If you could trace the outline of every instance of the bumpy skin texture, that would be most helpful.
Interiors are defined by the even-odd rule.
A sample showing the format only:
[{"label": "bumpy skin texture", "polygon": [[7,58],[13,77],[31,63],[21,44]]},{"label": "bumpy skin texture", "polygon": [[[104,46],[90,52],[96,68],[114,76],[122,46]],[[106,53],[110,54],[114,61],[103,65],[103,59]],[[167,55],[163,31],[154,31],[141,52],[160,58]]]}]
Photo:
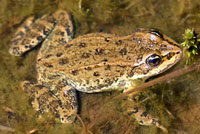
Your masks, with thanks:
[{"label": "bumpy skin texture", "polygon": [[[73,40],[66,44],[47,52],[43,57],[39,58],[37,66],[42,71],[40,74],[48,73],[48,76],[53,77],[59,74],[61,79],[67,82],[71,86],[77,89],[77,90],[90,93],[95,92],[99,92],[110,89],[119,89],[123,90],[128,88],[132,85],[132,81],[139,78],[146,78],[158,74],[164,70],[166,70],[177,62],[180,56],[180,49],[176,43],[170,44],[166,41],[161,39],[151,34],[144,30],[136,32],[132,35],[121,37],[109,34],[101,33],[94,33],[81,36]],[[162,57],[162,63],[158,66],[153,68],[148,66],[145,62],[146,58],[150,55],[155,53]],[[53,80],[43,76],[42,75],[41,79],[46,81]],[[152,37],[155,40],[151,40]]]},{"label": "bumpy skin texture", "polygon": [[[73,121],[75,118],[75,114],[77,111],[77,103],[76,90],[89,93],[106,91],[107,90],[122,90],[126,91],[132,88],[136,79],[145,79],[158,74],[172,67],[181,57],[181,50],[177,43],[168,37],[159,33],[158,31],[141,29],[130,35],[121,37],[112,34],[98,33],[93,33],[81,36],[72,40],[73,28],[69,15],[64,11],[58,11],[53,14],[47,15],[35,20],[32,18],[26,20],[23,25],[19,28],[10,44],[10,53],[17,56],[21,55],[31,49],[38,44],[42,43],[40,50],[38,53],[36,67],[38,74],[37,83],[33,83],[26,81],[21,85],[31,98],[33,107],[41,113],[51,111],[65,123]],[[137,107],[132,110],[132,114],[135,114],[136,119],[144,125],[155,125],[163,129],[154,118],[146,114],[143,117],[143,111]],[[45,104],[41,102],[46,102]]]}]

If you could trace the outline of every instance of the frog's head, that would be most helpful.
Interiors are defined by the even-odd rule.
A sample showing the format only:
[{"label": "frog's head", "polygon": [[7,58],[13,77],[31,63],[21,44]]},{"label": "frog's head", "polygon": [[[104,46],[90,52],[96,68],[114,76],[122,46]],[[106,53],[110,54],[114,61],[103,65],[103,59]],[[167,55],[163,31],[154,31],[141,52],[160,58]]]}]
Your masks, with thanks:
[{"label": "frog's head", "polygon": [[173,40],[165,35],[161,34],[158,30],[152,29],[149,30],[141,29],[134,33],[134,37],[136,37],[135,39],[141,44],[140,47],[139,51],[140,55],[138,55],[138,59],[136,64],[135,65],[134,72],[138,75],[134,75],[133,77],[142,78],[148,78],[150,77],[161,73],[168,69],[174,65],[180,60],[182,56],[182,52],[180,46]]}]

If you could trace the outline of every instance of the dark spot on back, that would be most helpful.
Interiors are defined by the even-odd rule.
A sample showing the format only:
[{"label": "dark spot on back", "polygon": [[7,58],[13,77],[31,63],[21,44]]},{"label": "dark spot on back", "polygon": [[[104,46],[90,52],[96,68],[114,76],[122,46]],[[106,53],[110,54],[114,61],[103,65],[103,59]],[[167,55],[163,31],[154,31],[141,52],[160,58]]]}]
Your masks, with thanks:
[{"label": "dark spot on back", "polygon": [[59,38],[59,39],[55,41],[59,42],[59,44],[66,44],[67,43],[65,39],[66,38]]},{"label": "dark spot on back", "polygon": [[94,81],[96,82],[95,83],[99,84],[100,80],[98,79]]},{"label": "dark spot on back", "polygon": [[105,62],[106,62],[109,60],[107,59],[102,60]]},{"label": "dark spot on back", "polygon": [[90,56],[90,54],[88,53],[83,53],[82,56],[84,58],[89,58]]},{"label": "dark spot on back", "polygon": [[59,60],[59,64],[64,65],[62,64],[67,64],[69,61],[69,59],[67,58],[63,58]]},{"label": "dark spot on back", "polygon": [[92,70],[92,68],[90,67],[85,67],[85,70]]},{"label": "dark spot on back", "polygon": [[146,49],[142,46],[140,49],[140,51],[144,51]]},{"label": "dark spot on back", "polygon": [[63,36],[65,35],[65,32],[60,32],[60,35]]},{"label": "dark spot on back", "polygon": [[44,67],[45,66],[49,68],[52,68],[54,66],[48,63],[44,63]]},{"label": "dark spot on back", "polygon": [[86,47],[86,43],[80,43],[80,45],[78,46],[82,47]]},{"label": "dark spot on back", "polygon": [[126,55],[127,53],[127,52],[126,48],[124,48],[120,50],[120,54],[122,55]]},{"label": "dark spot on back", "polygon": [[137,113],[139,111],[138,108],[139,107],[134,107],[132,113]]},{"label": "dark spot on back", "polygon": [[116,65],[121,68],[126,68],[126,65]]},{"label": "dark spot on back", "polygon": [[66,43],[65,48],[69,48],[74,45],[72,44],[67,44]]},{"label": "dark spot on back", "polygon": [[48,58],[52,56],[52,54],[48,54],[45,58]]},{"label": "dark spot on back", "polygon": [[94,72],[93,76],[99,76],[101,75],[97,72]]},{"label": "dark spot on back", "polygon": [[78,70],[73,70],[72,73],[72,75],[76,76],[78,74]]},{"label": "dark spot on back", "polygon": [[131,60],[131,57],[127,56],[126,60],[127,58],[127,60]]},{"label": "dark spot on back", "polygon": [[105,70],[110,70],[111,67],[109,66],[111,65],[107,65],[105,68]]},{"label": "dark spot on back", "polygon": [[58,57],[62,56],[62,53],[57,53],[56,56]]},{"label": "dark spot on back", "polygon": [[110,85],[114,82],[110,81],[112,80],[108,78],[107,79],[106,78],[104,82],[108,84],[109,85]]},{"label": "dark spot on back", "polygon": [[152,43],[148,43],[147,46],[149,47],[153,47],[155,45]]},{"label": "dark spot on back", "polygon": [[25,48],[30,48],[31,50],[32,46],[31,45],[27,45],[29,46],[25,45]]},{"label": "dark spot on back", "polygon": [[142,116],[147,117],[147,112],[144,112],[139,116],[144,117]]},{"label": "dark spot on back", "polygon": [[121,39],[120,41],[119,39],[116,43],[115,41],[115,45],[121,45],[122,43]]},{"label": "dark spot on back", "polygon": [[105,41],[108,42],[110,41],[108,36],[107,38],[106,36]]},{"label": "dark spot on back", "polygon": [[141,44],[142,41],[139,39],[137,41],[138,44]]},{"label": "dark spot on back", "polygon": [[60,100],[58,100],[58,104],[61,105],[62,105],[62,101]]},{"label": "dark spot on back", "polygon": [[105,49],[99,48],[98,48],[94,51],[97,51],[95,53],[96,55],[100,55],[103,54],[104,50]]}]

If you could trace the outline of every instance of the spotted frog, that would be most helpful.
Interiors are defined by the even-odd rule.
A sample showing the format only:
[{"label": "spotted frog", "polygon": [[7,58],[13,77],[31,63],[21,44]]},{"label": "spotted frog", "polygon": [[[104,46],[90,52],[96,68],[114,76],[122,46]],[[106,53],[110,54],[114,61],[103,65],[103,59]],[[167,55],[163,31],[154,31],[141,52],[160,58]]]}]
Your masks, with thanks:
[{"label": "spotted frog", "polygon": [[[136,80],[145,80],[148,78],[161,73],[170,68],[180,60],[182,54],[180,47],[175,41],[153,29],[140,29],[127,36],[118,36],[113,34],[99,33],[92,33],[77,37],[76,39],[73,39],[73,27],[71,19],[69,15],[66,11],[60,10],[52,14],[45,15],[39,18],[33,17],[28,18],[17,31],[10,43],[9,53],[16,56],[21,56],[41,43],[41,47],[37,55],[36,67],[37,73],[37,82],[25,81],[20,85],[30,98],[31,103],[34,109],[36,109],[38,113],[51,112],[64,123],[69,123],[74,121],[78,110],[78,104],[76,92],[79,91],[89,93],[101,92],[111,90],[119,90],[126,92],[133,88]],[[136,120],[143,125],[153,125],[158,127],[164,129],[155,118],[138,107],[133,107],[131,113],[135,115]]]}]

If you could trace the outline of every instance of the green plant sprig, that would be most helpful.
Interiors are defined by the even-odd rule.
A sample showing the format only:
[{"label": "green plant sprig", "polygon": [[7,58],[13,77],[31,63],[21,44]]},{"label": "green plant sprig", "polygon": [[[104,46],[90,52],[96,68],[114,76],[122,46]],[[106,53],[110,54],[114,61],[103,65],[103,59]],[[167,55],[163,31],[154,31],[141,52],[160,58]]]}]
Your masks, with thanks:
[{"label": "green plant sprig", "polygon": [[181,44],[183,47],[184,48],[186,49],[186,53],[188,58],[192,58],[192,56],[199,55],[200,53],[200,38],[198,38],[198,34],[196,33],[194,29],[186,29],[184,35],[183,33],[183,37],[185,41],[182,43]]}]

